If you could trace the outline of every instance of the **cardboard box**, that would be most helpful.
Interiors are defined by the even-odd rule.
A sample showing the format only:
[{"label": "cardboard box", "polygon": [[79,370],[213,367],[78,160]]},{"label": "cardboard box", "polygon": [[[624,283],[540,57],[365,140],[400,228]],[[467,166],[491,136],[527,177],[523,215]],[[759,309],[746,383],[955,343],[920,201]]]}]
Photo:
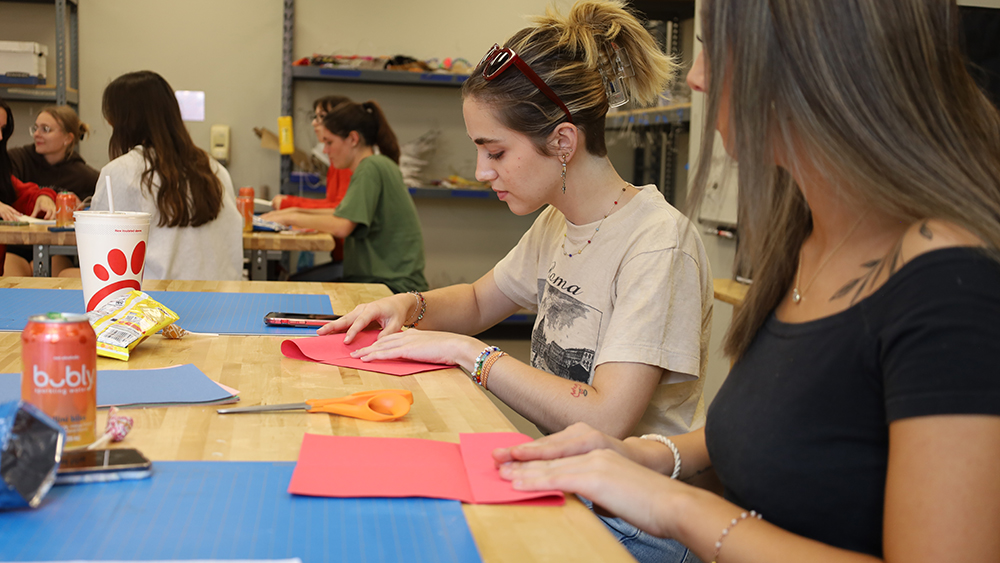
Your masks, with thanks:
[{"label": "cardboard box", "polygon": [[32,42],[0,41],[0,75],[9,75],[15,77],[33,77],[44,78],[46,74],[46,59],[48,52],[47,46]]}]

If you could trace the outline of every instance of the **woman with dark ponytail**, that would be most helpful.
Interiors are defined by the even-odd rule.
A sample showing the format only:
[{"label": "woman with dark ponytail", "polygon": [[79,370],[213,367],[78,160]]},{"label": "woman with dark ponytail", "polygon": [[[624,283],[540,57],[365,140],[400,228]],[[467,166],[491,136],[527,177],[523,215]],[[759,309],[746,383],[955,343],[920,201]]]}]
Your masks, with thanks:
[{"label": "woman with dark ponytail", "polygon": [[[422,235],[415,207],[404,183],[398,165],[400,150],[396,137],[378,104],[373,101],[359,103],[345,101],[328,110],[317,132],[332,166],[351,170],[352,174],[347,193],[336,209],[306,209],[296,208],[268,213],[263,218],[288,225],[319,230],[345,240],[342,282],[384,283],[395,293],[427,290],[427,283],[423,275],[424,259]],[[298,281],[329,281],[335,275],[325,264],[294,277]]]}]

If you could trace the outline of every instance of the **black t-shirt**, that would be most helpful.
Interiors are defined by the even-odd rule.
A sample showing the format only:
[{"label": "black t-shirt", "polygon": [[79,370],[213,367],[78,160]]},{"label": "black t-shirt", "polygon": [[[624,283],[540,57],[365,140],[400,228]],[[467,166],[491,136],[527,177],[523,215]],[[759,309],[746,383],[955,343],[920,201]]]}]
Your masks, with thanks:
[{"label": "black t-shirt", "polygon": [[763,513],[764,518],[788,531],[832,545],[881,557],[882,553],[883,506],[888,456],[888,423],[904,418],[944,414],[1000,414],[1000,265],[979,249],[951,248],[929,252],[913,259],[870,296],[840,314],[800,324],[782,323],[772,316],[759,331],[750,347],[733,368],[707,413],[706,440],[712,462],[726,489],[727,498],[740,506]]}]

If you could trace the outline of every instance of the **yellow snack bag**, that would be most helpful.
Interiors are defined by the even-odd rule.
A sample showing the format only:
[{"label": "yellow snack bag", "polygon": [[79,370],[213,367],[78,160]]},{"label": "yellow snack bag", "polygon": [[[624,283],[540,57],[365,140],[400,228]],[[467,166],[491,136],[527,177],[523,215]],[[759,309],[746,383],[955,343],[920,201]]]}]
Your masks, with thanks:
[{"label": "yellow snack bag", "polygon": [[128,361],[131,350],[149,336],[178,320],[179,316],[141,291],[133,290],[127,294],[107,299],[96,309],[87,314],[97,336],[97,355]]}]

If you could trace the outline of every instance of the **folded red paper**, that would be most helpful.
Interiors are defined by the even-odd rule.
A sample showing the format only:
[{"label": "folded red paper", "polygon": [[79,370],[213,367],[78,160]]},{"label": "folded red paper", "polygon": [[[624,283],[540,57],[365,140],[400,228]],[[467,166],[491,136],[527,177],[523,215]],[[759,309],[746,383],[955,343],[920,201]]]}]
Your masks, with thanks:
[{"label": "folded red paper", "polygon": [[349,356],[352,351],[366,347],[374,343],[379,332],[374,330],[360,332],[349,346],[343,343],[344,333],[282,341],[281,350],[286,357],[331,365],[400,376],[447,368],[452,366],[405,360],[379,360],[367,362]]},{"label": "folded red paper", "polygon": [[491,454],[494,449],[531,441],[530,437],[516,433],[478,433],[460,434],[460,444],[421,439],[332,436],[323,436],[306,433],[288,490],[292,494],[328,497],[424,497],[459,500],[470,504],[510,504],[544,506],[560,506],[566,501],[561,491],[515,491],[510,482],[501,479]]}]

